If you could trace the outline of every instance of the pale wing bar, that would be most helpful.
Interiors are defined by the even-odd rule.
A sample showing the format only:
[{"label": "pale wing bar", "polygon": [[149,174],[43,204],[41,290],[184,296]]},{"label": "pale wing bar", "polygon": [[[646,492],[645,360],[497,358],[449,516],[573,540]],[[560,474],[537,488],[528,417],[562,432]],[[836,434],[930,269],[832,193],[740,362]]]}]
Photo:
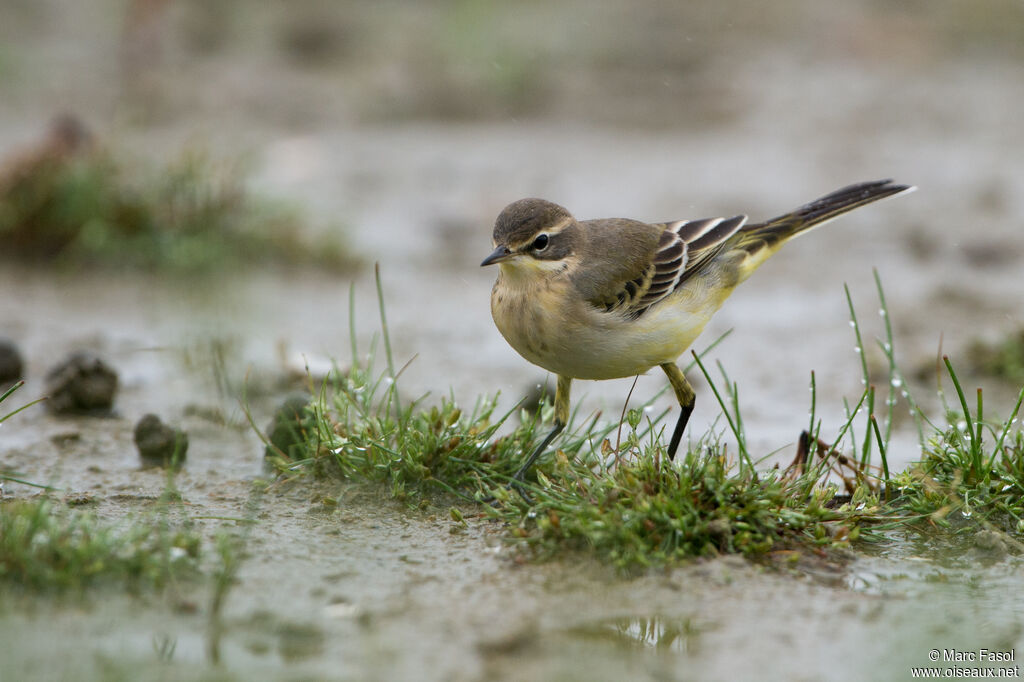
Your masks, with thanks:
[{"label": "pale wing bar", "polygon": [[[745,224],[748,219],[746,215],[738,215],[727,219],[718,218],[714,220],[714,224],[707,228],[702,230],[691,240],[687,240],[690,254],[690,262],[677,283],[676,289],[691,277],[702,271],[707,264],[721,251],[731,237]],[[685,223],[680,229],[687,229]]]}]

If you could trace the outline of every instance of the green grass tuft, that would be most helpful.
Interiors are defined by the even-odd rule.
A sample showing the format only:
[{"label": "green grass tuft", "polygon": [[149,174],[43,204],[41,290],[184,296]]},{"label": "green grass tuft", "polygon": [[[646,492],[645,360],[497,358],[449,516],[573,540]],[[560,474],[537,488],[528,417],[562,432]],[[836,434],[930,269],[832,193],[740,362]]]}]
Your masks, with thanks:
[{"label": "green grass tuft", "polygon": [[337,235],[312,238],[301,214],[295,207],[255,196],[246,186],[244,168],[237,162],[214,161],[205,153],[188,150],[163,167],[154,167],[97,146],[88,138],[62,143],[59,137],[10,162],[0,175],[0,242],[4,257],[21,261],[163,269],[171,271],[200,272],[257,264],[300,264],[342,269],[358,263],[348,246]]},{"label": "green grass tuft", "polygon": [[34,591],[73,591],[103,584],[115,584],[135,590],[166,585],[171,579],[195,572],[200,542],[199,536],[187,528],[176,530],[166,523],[140,522],[119,526],[99,521],[86,511],[62,508],[44,497],[36,500],[6,500],[0,503],[0,586],[19,587]]},{"label": "green grass tuft", "polygon": [[552,408],[546,405],[536,414],[521,413],[519,424],[503,437],[496,434],[510,415],[494,416],[495,400],[483,400],[465,414],[451,398],[427,407],[420,401],[397,412],[393,406],[393,384],[371,379],[366,369],[356,369],[325,391],[306,408],[319,426],[308,437],[307,457],[296,462],[282,455],[273,460],[285,475],[308,474],[383,485],[397,498],[414,501],[427,500],[435,493],[453,494],[481,515],[506,522],[513,538],[545,555],[564,547],[589,548],[614,563],[625,566],[722,553],[761,554],[776,547],[844,545],[859,534],[859,521],[879,512],[878,496],[865,487],[851,503],[833,506],[839,488],[834,485],[817,485],[811,476],[739,467],[717,437],[692,448],[678,463],[668,466],[656,425],[632,419],[617,452],[608,438],[619,424],[590,424],[568,431],[555,455],[542,458],[521,493],[508,487],[524,453],[531,451],[546,430]]}]

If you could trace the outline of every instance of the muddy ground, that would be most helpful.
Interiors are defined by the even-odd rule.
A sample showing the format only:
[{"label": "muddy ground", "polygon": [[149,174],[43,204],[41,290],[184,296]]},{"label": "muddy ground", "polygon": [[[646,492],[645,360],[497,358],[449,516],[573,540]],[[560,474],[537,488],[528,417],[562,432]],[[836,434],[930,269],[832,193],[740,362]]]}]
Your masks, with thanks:
[{"label": "muddy ground", "polygon": [[[868,338],[882,334],[871,269],[885,282],[899,359],[908,373],[933,363],[939,346],[956,360],[975,338],[997,339],[1024,324],[1020,293],[1024,206],[1023,55],[1012,31],[1020,11],[1009,3],[966,14],[955,3],[887,8],[860,1],[830,13],[809,2],[782,2],[769,14],[743,7],[647,3],[634,13],[574,6],[511,12],[473,3],[446,3],[252,10],[224,2],[224,16],[187,1],[126,21],[126,3],[7,2],[0,56],[0,156],[37,135],[53,112],[72,110],[121,148],[154,160],[170,157],[185,144],[253,158],[255,189],[302,205],[320,229],[344,228],[367,263],[380,262],[396,359],[415,358],[402,380],[407,395],[452,393],[463,404],[500,390],[507,406],[545,376],[508,349],[488,317],[491,272],[481,269],[494,216],[510,200],[535,194],[560,202],[582,218],[620,215],[655,220],[743,213],[765,219],[849,182],[889,176],[919,186],[918,192],[859,211],[786,247],[726,304],[697,346],[735,330],[712,354],[739,384],[751,450],[789,457],[807,420],[809,372],[815,372],[826,433],[842,424],[842,398],[858,396],[861,378],[842,287],[848,283]],[[520,562],[492,524],[455,528],[445,511],[410,510],[380,493],[338,486],[338,509],[326,510],[301,486],[277,486],[262,496],[237,585],[229,593],[218,665],[210,661],[207,588],[159,599],[102,594],[74,606],[45,599],[11,602],[0,613],[1,679],[651,679],[907,679],[933,649],[1021,650],[1019,560],[984,561],[970,548],[935,548],[899,541],[882,552],[859,552],[846,564],[777,571],[730,557],[625,577],[583,554],[540,564]],[[17,397],[41,396],[45,371],[74,349],[97,351],[119,370],[123,384],[112,419],[56,418],[35,407],[0,428],[0,465],[32,480],[93,497],[97,515],[116,520],[148,509],[167,483],[160,470],[141,470],[130,431],[141,414],[155,411],[190,433],[189,462],[176,481],[194,517],[244,517],[262,468],[260,440],[245,425],[238,397],[247,377],[256,420],[265,423],[296,357],[348,359],[348,286],[356,284],[357,333],[365,349],[378,326],[371,267],[349,275],[264,268],[186,280],[129,272],[58,271],[4,261],[0,268],[0,335],[14,339],[26,354],[28,384]],[[577,383],[582,413],[619,414],[631,382]],[[723,426],[704,381],[694,381],[699,397],[690,433]],[[1006,413],[1016,388],[984,379],[989,410]],[[915,434],[904,423],[890,465],[901,466],[917,457]],[[642,379],[634,395],[647,396],[663,384],[655,374]],[[935,406],[928,382],[914,387],[920,402]],[[4,496],[29,496],[35,490],[7,482]],[[210,536],[231,521],[199,519]],[[168,661],[157,654],[161,642],[175,643]]]}]

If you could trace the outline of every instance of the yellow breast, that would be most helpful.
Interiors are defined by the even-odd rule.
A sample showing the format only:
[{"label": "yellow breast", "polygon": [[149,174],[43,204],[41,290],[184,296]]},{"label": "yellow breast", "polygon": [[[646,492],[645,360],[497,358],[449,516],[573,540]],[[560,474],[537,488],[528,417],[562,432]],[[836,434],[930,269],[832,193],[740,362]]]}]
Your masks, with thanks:
[{"label": "yellow breast", "polygon": [[530,362],[557,374],[580,379],[608,379],[634,376],[662,363],[673,362],[694,342],[721,301],[711,301],[712,297],[681,291],[634,319],[616,313],[605,312],[574,296],[571,281],[566,277],[537,277],[503,265],[491,297],[492,316],[499,330],[511,346]]}]

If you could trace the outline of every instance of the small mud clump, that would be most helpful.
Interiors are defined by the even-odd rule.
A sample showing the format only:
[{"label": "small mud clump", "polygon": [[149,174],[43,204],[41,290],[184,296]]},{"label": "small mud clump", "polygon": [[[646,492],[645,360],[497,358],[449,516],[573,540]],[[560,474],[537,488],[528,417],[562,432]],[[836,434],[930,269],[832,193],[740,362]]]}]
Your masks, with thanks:
[{"label": "small mud clump", "polygon": [[306,408],[310,401],[309,395],[297,394],[289,397],[276,409],[272,419],[266,430],[268,444],[265,450],[265,457],[270,458],[283,454],[291,461],[305,457],[306,434],[315,429],[315,420],[307,412]]},{"label": "small mud clump", "polygon": [[185,460],[188,447],[188,435],[183,431],[164,424],[156,414],[146,414],[137,423],[134,430],[134,441],[144,465],[151,466],[173,466],[178,469]]},{"label": "small mud clump", "polygon": [[107,414],[111,410],[118,385],[118,377],[116,372],[98,357],[88,352],[76,352],[63,362],[51,369],[46,378],[46,392],[49,398],[47,404],[50,410],[58,414]]},{"label": "small mud clump", "polygon": [[980,530],[973,538],[973,547],[968,553],[969,558],[987,564],[1005,560],[1009,554],[1009,547],[1002,533],[991,530]]},{"label": "small mud clump", "polygon": [[0,390],[23,378],[24,363],[16,345],[11,340],[0,338]]}]

